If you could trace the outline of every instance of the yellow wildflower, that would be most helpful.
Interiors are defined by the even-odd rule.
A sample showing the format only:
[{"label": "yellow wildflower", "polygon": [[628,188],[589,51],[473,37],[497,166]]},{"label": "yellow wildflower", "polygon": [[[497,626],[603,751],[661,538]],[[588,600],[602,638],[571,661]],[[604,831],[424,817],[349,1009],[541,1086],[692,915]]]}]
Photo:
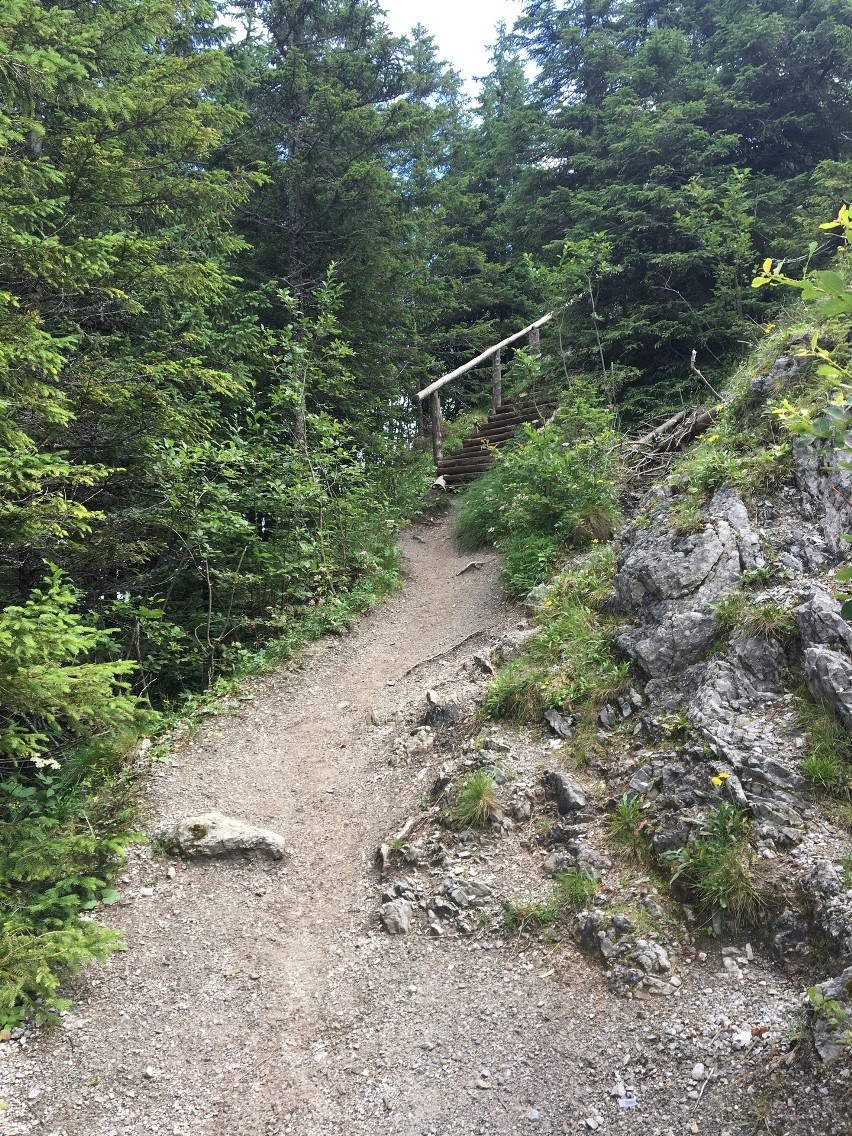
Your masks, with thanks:
[{"label": "yellow wildflower", "polygon": [[725,780],[729,778],[729,773],[723,771],[719,773],[715,776],[711,778],[714,785],[720,787],[724,784]]}]

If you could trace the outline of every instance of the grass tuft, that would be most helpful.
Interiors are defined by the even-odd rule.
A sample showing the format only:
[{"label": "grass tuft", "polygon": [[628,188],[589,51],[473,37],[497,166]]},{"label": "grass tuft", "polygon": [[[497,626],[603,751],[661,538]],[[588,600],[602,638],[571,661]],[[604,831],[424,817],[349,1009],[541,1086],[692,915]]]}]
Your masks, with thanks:
[{"label": "grass tuft", "polygon": [[457,828],[482,827],[487,824],[498,807],[499,801],[496,783],[490,774],[484,770],[479,770],[468,775],[454,792],[448,811],[448,816],[452,824]]},{"label": "grass tuft", "polygon": [[647,830],[647,823],[644,812],[642,797],[625,793],[617,803],[610,822],[610,833],[615,843],[628,850],[639,859],[648,852],[649,845]]},{"label": "grass tuft", "polygon": [[807,753],[801,763],[802,771],[816,787],[836,797],[845,798],[852,796],[852,740],[835,713],[825,705],[813,702],[806,694],[799,700],[798,721],[807,738]]}]

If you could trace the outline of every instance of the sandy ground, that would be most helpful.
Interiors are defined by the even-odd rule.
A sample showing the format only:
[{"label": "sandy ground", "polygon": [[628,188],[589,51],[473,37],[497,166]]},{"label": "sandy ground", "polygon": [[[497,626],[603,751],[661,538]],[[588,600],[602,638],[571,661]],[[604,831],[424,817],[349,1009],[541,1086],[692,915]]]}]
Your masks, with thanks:
[{"label": "sandy ground", "polygon": [[[75,1004],[59,1029],[30,1031],[6,1048],[0,1067],[0,1095],[11,1105],[0,1120],[0,1132],[87,1136],[271,1136],[282,1132],[308,1136],[435,1136],[518,1133],[736,1134],[757,1131],[748,1055],[731,1051],[729,1031],[788,1013],[800,993],[757,958],[745,984],[730,984],[713,961],[686,973],[679,996],[651,1004],[614,998],[596,970],[571,944],[519,943],[497,933],[475,938],[389,937],[379,927],[375,846],[414,809],[426,784],[388,762],[390,734],[370,723],[423,705],[426,690],[452,677],[462,658],[518,621],[519,613],[502,601],[495,555],[477,553],[481,567],[459,574],[472,558],[455,553],[445,520],[416,524],[403,538],[406,587],[345,635],[315,644],[302,665],[246,685],[252,700],[210,721],[150,780],[151,821],[216,809],[283,834],[291,853],[282,863],[172,862],[149,847],[135,849],[123,879],[123,898],[108,915],[125,932],[128,950],[85,972],[69,992]],[[844,1130],[790,1100],[790,1124],[770,1129],[778,1135]],[[707,1084],[690,1078],[697,1060],[706,1063]],[[618,1104],[618,1080],[635,1105]]]}]

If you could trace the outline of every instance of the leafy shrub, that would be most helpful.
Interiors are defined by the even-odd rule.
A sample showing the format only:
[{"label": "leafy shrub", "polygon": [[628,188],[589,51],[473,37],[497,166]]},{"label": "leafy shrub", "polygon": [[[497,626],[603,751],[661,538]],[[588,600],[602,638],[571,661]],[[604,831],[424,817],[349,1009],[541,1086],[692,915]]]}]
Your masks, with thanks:
[{"label": "leafy shrub", "polygon": [[27,761],[39,766],[58,765],[62,747],[71,738],[84,740],[120,731],[139,719],[138,705],[123,677],[134,669],[131,662],[84,662],[89,653],[110,648],[113,632],[96,629],[73,610],[81,594],[64,580],[60,571],[53,566],[42,589],[36,589],[22,605],[9,605],[0,612],[0,686],[3,690],[0,711],[0,770],[11,771]]},{"label": "leafy shrub", "polygon": [[28,1013],[47,1018],[66,1005],[55,993],[62,977],[92,959],[100,959],[121,946],[120,936],[99,926],[84,914],[118,897],[111,886],[133,832],[136,809],[136,775],[123,754],[135,735],[131,734],[71,751],[59,769],[22,770],[0,782],[0,933],[0,1024],[16,1023]]},{"label": "leafy shrub", "polygon": [[549,576],[562,550],[585,547],[610,538],[618,518],[615,472],[616,436],[612,430],[609,413],[596,404],[591,395],[576,390],[551,422],[539,430],[524,426],[517,442],[499,451],[492,467],[467,490],[455,523],[455,535],[460,548],[471,549],[486,543],[496,544],[504,553],[503,583],[508,594],[518,597]]}]

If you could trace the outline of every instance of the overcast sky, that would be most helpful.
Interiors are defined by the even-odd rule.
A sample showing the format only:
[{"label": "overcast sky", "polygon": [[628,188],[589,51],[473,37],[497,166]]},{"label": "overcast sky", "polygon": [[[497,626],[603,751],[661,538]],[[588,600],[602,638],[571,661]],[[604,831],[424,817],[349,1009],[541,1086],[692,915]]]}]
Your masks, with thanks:
[{"label": "overcast sky", "polygon": [[488,48],[494,42],[496,25],[503,20],[510,29],[522,9],[524,0],[380,0],[381,6],[386,10],[388,23],[394,34],[406,34],[418,23],[422,24],[434,35],[439,52],[456,69],[461,72],[467,83],[468,90],[472,90],[471,79],[485,75],[489,71]]}]

